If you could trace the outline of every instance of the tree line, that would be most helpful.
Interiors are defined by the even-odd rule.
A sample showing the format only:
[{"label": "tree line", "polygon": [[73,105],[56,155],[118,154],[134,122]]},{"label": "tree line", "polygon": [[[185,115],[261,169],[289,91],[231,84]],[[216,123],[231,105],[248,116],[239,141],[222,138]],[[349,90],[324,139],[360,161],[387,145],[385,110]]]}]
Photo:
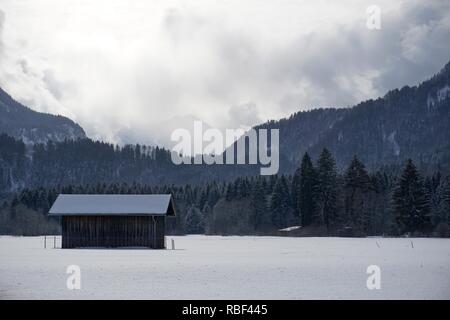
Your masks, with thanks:
[{"label": "tree line", "polygon": [[256,165],[242,165],[233,167],[218,165],[177,165],[172,162],[170,150],[160,147],[147,146],[138,144],[121,146],[109,143],[87,139],[67,140],[59,142],[49,141],[32,145],[27,145],[20,139],[16,139],[5,134],[0,134],[0,200],[24,188],[52,187],[56,185],[83,185],[107,181],[111,183],[136,183],[152,185],[171,184],[179,185],[188,183],[203,184],[213,180],[229,180],[240,176],[256,174],[260,168]]},{"label": "tree line", "polygon": [[167,233],[178,234],[200,233],[211,234],[285,234],[278,230],[292,226],[300,226],[295,233],[301,236],[367,236],[374,235],[397,236],[405,235],[438,236],[450,236],[450,176],[444,176],[439,172],[423,177],[412,161],[408,159],[400,172],[386,168],[369,173],[362,162],[355,156],[342,174],[337,171],[334,156],[325,148],[315,162],[306,152],[293,175],[285,175],[240,177],[228,182],[213,181],[198,185],[153,185],[138,183],[105,183],[69,185],[50,187],[45,186],[31,189],[25,188],[3,203],[0,213],[0,234],[42,234],[59,232],[57,218],[48,218],[47,213],[59,193],[72,194],[148,194],[171,193],[175,201],[177,216],[167,221]]}]

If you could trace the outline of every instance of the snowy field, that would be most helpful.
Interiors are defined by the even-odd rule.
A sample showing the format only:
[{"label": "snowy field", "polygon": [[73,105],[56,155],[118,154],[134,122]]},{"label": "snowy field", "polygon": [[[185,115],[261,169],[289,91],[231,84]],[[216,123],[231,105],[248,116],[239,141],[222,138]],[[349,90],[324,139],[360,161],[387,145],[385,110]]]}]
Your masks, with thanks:
[{"label": "snowy field", "polygon": [[[202,236],[167,237],[175,239],[176,250],[108,249],[43,249],[43,237],[13,237],[1,236],[0,241],[0,299],[320,299],[450,299],[450,240],[446,239],[326,238],[229,237]],[[69,290],[66,286],[66,268],[70,265],[78,265],[81,269],[81,290]],[[366,285],[367,275],[366,270],[369,265],[378,265],[381,269],[381,290],[369,290]],[[47,244],[53,247],[53,239]]]}]

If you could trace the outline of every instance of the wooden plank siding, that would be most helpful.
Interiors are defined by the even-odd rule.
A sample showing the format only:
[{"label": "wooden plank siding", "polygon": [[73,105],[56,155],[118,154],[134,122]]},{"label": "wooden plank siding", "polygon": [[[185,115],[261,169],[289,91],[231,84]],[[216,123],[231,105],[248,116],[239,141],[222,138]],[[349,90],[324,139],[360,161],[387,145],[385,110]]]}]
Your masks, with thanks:
[{"label": "wooden plank siding", "polygon": [[165,220],[165,216],[108,216],[99,215],[95,216],[62,216],[62,248],[93,247],[145,247],[159,249],[164,248]]}]

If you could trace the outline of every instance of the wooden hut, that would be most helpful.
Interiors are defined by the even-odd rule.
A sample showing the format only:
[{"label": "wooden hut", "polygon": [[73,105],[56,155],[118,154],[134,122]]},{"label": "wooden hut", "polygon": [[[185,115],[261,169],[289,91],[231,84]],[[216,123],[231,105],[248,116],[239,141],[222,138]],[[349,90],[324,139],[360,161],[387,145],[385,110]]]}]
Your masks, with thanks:
[{"label": "wooden hut", "polygon": [[175,216],[175,211],[171,195],[167,194],[159,195],[86,195],[60,194],[49,211],[49,216],[61,216],[62,232],[62,248],[95,247],[144,247],[160,249],[165,248],[165,216]]}]

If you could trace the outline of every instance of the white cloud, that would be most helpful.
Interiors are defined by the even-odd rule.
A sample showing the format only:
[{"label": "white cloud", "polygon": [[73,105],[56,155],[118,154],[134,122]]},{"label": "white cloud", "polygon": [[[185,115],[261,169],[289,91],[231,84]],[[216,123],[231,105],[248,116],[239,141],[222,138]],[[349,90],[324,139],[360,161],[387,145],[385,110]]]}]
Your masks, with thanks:
[{"label": "white cloud", "polygon": [[13,96],[36,110],[67,115],[82,125],[91,137],[116,142],[167,143],[173,126],[191,127],[193,120],[200,119],[215,127],[247,127],[269,119],[283,117],[301,109],[315,107],[352,105],[362,100],[384,94],[388,89],[409,84],[416,84],[439,70],[449,60],[450,6],[447,1],[377,1],[381,9],[382,30],[376,31],[366,29],[366,9],[373,2],[355,0],[335,1],[240,1],[236,0],[124,1],[27,0],[21,1],[3,0],[0,15],[0,85]]}]

